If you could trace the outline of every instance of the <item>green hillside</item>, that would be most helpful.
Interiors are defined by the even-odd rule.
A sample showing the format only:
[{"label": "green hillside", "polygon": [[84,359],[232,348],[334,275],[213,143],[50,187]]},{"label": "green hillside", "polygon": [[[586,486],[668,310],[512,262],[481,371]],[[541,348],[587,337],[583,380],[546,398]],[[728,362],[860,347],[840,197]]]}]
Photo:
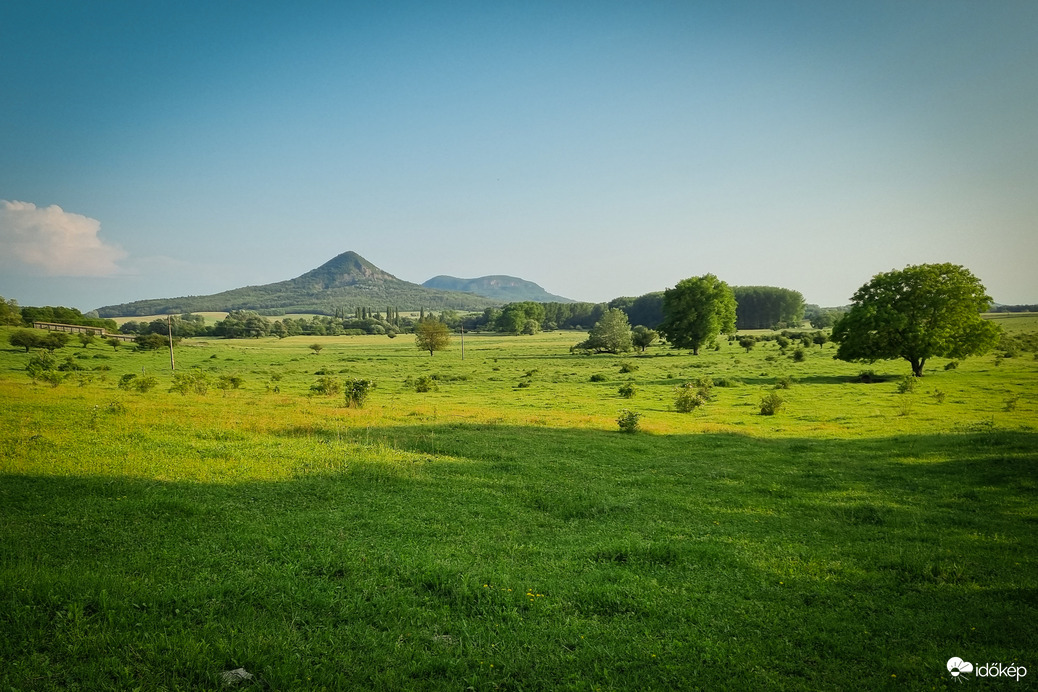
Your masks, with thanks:
[{"label": "green hillside", "polygon": [[569,303],[576,302],[571,299],[549,293],[538,284],[520,278],[503,275],[494,275],[467,279],[441,275],[432,278],[422,284],[426,288],[470,293],[498,300],[502,302],[517,302],[521,301]]}]

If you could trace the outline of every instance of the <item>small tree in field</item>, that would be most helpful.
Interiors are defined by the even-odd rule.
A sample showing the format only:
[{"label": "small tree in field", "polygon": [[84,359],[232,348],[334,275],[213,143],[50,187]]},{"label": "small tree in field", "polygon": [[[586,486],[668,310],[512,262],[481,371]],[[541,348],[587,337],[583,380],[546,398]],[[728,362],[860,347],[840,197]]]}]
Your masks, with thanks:
[{"label": "small tree in field", "polygon": [[632,342],[634,346],[639,348],[643,352],[659,338],[658,332],[643,325],[637,325],[632,330]]},{"label": "small tree in field", "polygon": [[834,325],[831,339],[838,344],[836,358],[847,361],[873,362],[886,359],[903,359],[909,362],[914,376],[921,378],[925,362],[931,357],[961,358],[986,352],[997,343],[1001,331],[998,326],[982,318],[980,314],[989,307],[991,300],[982,284],[964,267],[946,263],[910,266],[902,270],[878,274],[855,293],[850,311]]},{"label": "small tree in field", "polygon": [[421,350],[428,350],[431,357],[436,351],[446,349],[450,342],[450,332],[447,325],[433,318],[428,318],[419,321],[414,327],[416,347]]},{"label": "small tree in field", "polygon": [[319,355],[324,346],[318,343],[313,343],[309,348],[313,351],[315,355]]},{"label": "small tree in field", "polygon": [[588,339],[576,345],[574,350],[616,354],[628,352],[633,349],[631,328],[626,314],[621,310],[613,308],[608,310],[589,332]]}]

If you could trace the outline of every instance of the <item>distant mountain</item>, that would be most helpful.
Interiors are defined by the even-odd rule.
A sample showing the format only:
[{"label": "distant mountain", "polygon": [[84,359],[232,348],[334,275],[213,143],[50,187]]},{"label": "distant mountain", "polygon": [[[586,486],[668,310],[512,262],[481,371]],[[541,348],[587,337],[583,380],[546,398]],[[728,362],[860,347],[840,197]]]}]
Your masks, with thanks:
[{"label": "distant mountain", "polygon": [[514,302],[523,301],[572,303],[577,301],[560,296],[548,293],[538,284],[515,277],[501,275],[487,276],[471,279],[465,279],[441,275],[432,278],[422,284],[425,288],[464,292],[495,299],[504,302]]},{"label": "distant mountain", "polygon": [[437,310],[450,309],[479,310],[504,302],[471,293],[432,289],[399,279],[379,268],[354,252],[346,252],[315,269],[293,279],[270,284],[244,287],[206,296],[190,296],[175,298],[144,300],[98,308],[100,317],[118,317],[217,311],[252,310],[268,314],[295,313],[299,312],[333,314],[337,308],[346,308],[349,313],[357,306],[381,310],[390,307],[403,311],[424,309]]}]

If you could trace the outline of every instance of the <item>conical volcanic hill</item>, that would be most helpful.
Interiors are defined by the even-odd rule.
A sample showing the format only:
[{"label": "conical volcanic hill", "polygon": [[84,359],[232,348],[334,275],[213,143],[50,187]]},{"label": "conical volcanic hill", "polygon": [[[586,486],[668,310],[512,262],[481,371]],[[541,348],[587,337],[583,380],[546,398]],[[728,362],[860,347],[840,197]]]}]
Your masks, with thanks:
[{"label": "conical volcanic hill", "polygon": [[503,301],[468,293],[433,289],[399,279],[376,266],[354,252],[345,252],[322,265],[293,279],[270,284],[244,287],[210,295],[144,300],[99,308],[97,312],[101,317],[118,317],[217,311],[252,310],[270,314],[295,313],[318,313],[333,314],[335,310],[344,308],[350,313],[355,306],[382,309],[390,306],[397,310],[444,309],[478,310],[499,304]]}]

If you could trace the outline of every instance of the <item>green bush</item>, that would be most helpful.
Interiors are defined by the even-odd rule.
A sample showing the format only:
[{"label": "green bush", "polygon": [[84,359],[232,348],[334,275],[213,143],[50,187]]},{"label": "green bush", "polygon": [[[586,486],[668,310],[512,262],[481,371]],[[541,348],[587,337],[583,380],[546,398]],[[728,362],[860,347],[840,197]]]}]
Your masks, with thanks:
[{"label": "green bush", "polygon": [[897,392],[900,394],[907,394],[912,392],[915,390],[916,382],[916,378],[913,376],[904,376],[898,381],[897,388]]},{"label": "green bush", "polygon": [[199,370],[191,372],[176,372],[173,377],[173,383],[169,391],[176,392],[186,395],[189,391],[201,395],[205,395],[208,391],[210,380],[209,376],[206,372]]},{"label": "green bush", "polygon": [[637,433],[640,429],[640,420],[641,414],[627,409],[624,409],[620,411],[617,421],[620,431],[626,433]]},{"label": "green bush", "polygon": [[590,382],[604,382],[608,380],[607,376],[603,374],[598,373],[590,375]]},{"label": "green bush", "polygon": [[632,373],[638,370],[639,365],[624,362],[620,367],[619,372],[623,374]]},{"label": "green bush", "polygon": [[332,376],[322,376],[310,387],[310,391],[321,395],[330,396],[339,394],[343,389],[340,385]]},{"label": "green bush", "polygon": [[681,413],[691,413],[708,402],[708,390],[704,390],[698,382],[687,382],[677,387],[677,392],[675,400],[675,410]]},{"label": "green bush", "polygon": [[777,379],[775,387],[777,389],[789,389],[795,384],[797,380],[790,376],[782,376]]},{"label": "green bush", "polygon": [[417,393],[425,393],[435,391],[438,389],[434,378],[428,375],[424,375],[414,379],[410,377],[405,380],[405,385],[413,387]]},{"label": "green bush", "polygon": [[347,406],[353,408],[359,408],[363,407],[371,391],[376,387],[376,383],[371,380],[355,378],[349,378],[344,381],[345,401]]},{"label": "green bush", "polygon": [[146,393],[158,385],[158,379],[152,376],[142,376],[132,380],[132,389],[141,393]]},{"label": "green bush", "polygon": [[65,375],[55,370],[48,370],[39,374],[38,379],[49,384],[53,387],[56,387],[64,381]]},{"label": "green bush", "polygon": [[780,411],[784,406],[784,400],[777,392],[773,391],[764,395],[760,402],[760,414],[769,416],[774,415]]},{"label": "green bush", "polygon": [[243,378],[237,375],[221,375],[218,379],[216,386],[221,390],[238,389],[243,383]]},{"label": "green bush", "polygon": [[636,393],[636,389],[633,383],[628,382],[619,388],[618,392],[621,397],[630,399],[634,397]]},{"label": "green bush", "polygon": [[44,374],[48,372],[54,371],[57,363],[53,355],[48,352],[39,352],[31,357],[28,361],[25,369],[33,381],[43,378]]}]

